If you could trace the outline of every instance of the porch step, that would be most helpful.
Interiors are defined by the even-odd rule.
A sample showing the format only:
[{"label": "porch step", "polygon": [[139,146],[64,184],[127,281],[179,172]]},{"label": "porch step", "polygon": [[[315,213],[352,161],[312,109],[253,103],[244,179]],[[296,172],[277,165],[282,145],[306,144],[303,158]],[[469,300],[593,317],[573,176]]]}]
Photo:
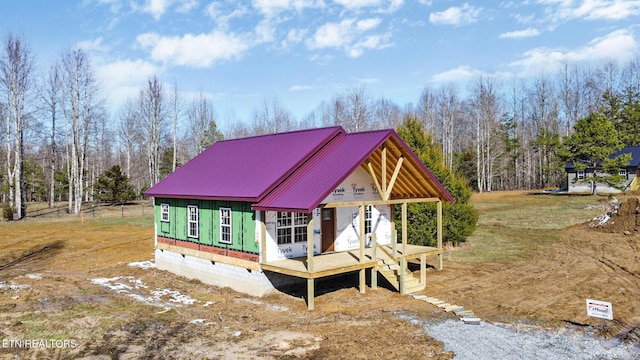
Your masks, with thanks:
[{"label": "porch step", "polygon": [[[391,259],[378,260],[379,266],[379,273],[397,290],[401,290],[400,281],[401,283],[400,265]],[[404,278],[405,278],[404,291],[403,295],[414,292],[423,290],[425,288],[425,284],[421,284],[419,278],[417,278],[407,269],[405,269]]]}]

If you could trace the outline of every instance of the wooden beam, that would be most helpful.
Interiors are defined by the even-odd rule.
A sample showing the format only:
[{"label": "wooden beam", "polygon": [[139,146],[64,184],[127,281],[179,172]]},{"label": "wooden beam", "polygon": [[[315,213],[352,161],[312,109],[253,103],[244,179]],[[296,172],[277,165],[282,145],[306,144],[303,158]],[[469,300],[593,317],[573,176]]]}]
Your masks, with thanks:
[{"label": "wooden beam", "polygon": [[[310,273],[314,272],[314,250],[313,227],[313,215],[308,213],[307,218],[307,269]],[[314,279],[310,278],[311,279],[307,279],[307,303],[309,311],[314,309],[315,288],[314,290]]]},{"label": "wooden beam", "polygon": [[[365,205],[363,204],[359,206],[359,229],[360,251],[360,263],[365,263]],[[365,269],[364,268],[360,270],[359,289],[361,293],[365,293],[366,277]]]},{"label": "wooden beam", "polygon": [[266,237],[266,211],[258,211],[260,212],[256,212],[260,215],[259,228],[260,226],[260,256],[261,262],[265,262],[267,261],[266,256],[267,252]]},{"label": "wooden beam", "polygon": [[315,281],[313,278],[309,278],[308,280],[307,278],[307,302],[308,310],[313,310],[314,308],[314,299],[315,295],[314,282]]},{"label": "wooden beam", "polygon": [[387,164],[387,153],[386,142],[382,144],[381,165],[381,179],[382,194],[386,194],[387,190],[386,168]]},{"label": "wooden beam", "polygon": [[402,221],[401,219],[402,237],[402,247],[403,245],[402,252],[405,257],[407,253],[407,251],[408,231],[407,226],[407,202],[403,202],[402,204],[401,211],[401,215]]},{"label": "wooden beam", "polygon": [[389,183],[389,185],[385,193],[384,200],[389,200],[392,191],[398,175],[400,171],[404,158],[402,155],[398,160],[398,161],[394,170],[394,172]]},{"label": "wooden beam", "polygon": [[314,272],[314,250],[313,227],[313,218],[312,214],[308,214],[307,217],[307,270],[310,272]]},{"label": "wooden beam", "polygon": [[260,263],[231,257],[193,249],[162,243],[158,243],[155,248],[170,251],[178,254],[191,256],[212,261],[236,266],[251,270],[257,271],[261,270]]},{"label": "wooden beam", "polygon": [[383,193],[379,182],[372,166],[371,161],[368,160],[367,162],[367,166],[370,174],[374,181],[374,183],[379,194],[381,198],[382,199],[383,199],[384,193]]},{"label": "wooden beam", "polygon": [[364,204],[369,205],[390,205],[408,203],[428,203],[442,201],[438,198],[434,197],[432,198],[421,198],[399,199],[394,199],[374,201],[369,201],[365,202],[361,201],[343,202],[338,202],[328,203],[321,206],[328,208],[348,207],[359,206]]},{"label": "wooden beam", "polygon": [[422,285],[426,285],[426,254],[421,254],[420,257],[420,284]]},{"label": "wooden beam", "polygon": [[[442,201],[438,201],[437,204],[437,249],[442,250],[443,231],[442,226],[443,228],[443,220]],[[442,271],[442,265],[443,255],[441,251],[437,257],[437,269]]]},{"label": "wooden beam", "polygon": [[[374,232],[374,234],[370,235],[372,236],[372,260],[377,263],[377,250],[378,246],[377,241],[377,237]],[[371,288],[373,289],[377,289],[377,271],[375,265],[371,270]]]}]

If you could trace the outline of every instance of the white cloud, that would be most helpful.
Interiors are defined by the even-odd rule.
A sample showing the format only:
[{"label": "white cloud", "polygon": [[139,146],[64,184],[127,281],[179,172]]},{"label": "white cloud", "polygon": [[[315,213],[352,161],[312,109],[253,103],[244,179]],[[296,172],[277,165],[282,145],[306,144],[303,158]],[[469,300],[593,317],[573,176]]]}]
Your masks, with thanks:
[{"label": "white cloud", "polygon": [[396,11],[402,7],[404,3],[404,0],[333,0],[333,2],[344,7],[345,8],[351,10],[359,10],[364,8],[368,8],[375,7],[377,12],[382,13],[392,13]]},{"label": "white cloud", "polygon": [[155,33],[147,33],[140,35],[136,38],[138,44],[143,48],[150,49],[152,59],[159,61],[180,65],[206,68],[219,61],[229,60],[242,57],[246,51],[250,48],[250,42],[243,37],[230,33],[226,33],[216,30],[210,33],[197,35],[187,34],[181,37],[175,36],[161,36]]},{"label": "white cloud", "polygon": [[272,17],[283,11],[289,11],[293,10],[297,11],[301,11],[307,8],[321,8],[325,6],[324,0],[253,0],[252,3],[253,7],[258,10],[267,17]]},{"label": "white cloud", "polygon": [[389,33],[381,34],[364,34],[378,27],[381,22],[379,18],[373,18],[357,21],[353,19],[346,19],[338,23],[327,23],[320,27],[311,38],[307,42],[307,48],[312,49],[334,48],[343,49],[351,57],[360,57],[366,49],[381,49],[391,46]]},{"label": "white cloud", "polygon": [[314,89],[314,87],[313,86],[305,85],[294,85],[289,88],[289,91],[294,92],[301,91],[305,91]]},{"label": "white cloud", "polygon": [[432,77],[432,82],[444,84],[449,83],[454,83],[458,82],[463,83],[483,73],[482,71],[478,70],[472,69],[468,66],[459,66],[459,67],[452,69],[448,71],[437,74]]},{"label": "white cloud", "polygon": [[132,98],[136,96],[140,88],[144,85],[148,78],[154,75],[158,75],[161,70],[151,63],[140,60],[131,60],[127,59],[103,64],[96,65],[96,72],[97,76],[104,88],[109,103],[116,106],[123,103],[128,98]]},{"label": "white cloud", "polygon": [[287,48],[291,46],[299,43],[303,41],[306,36],[308,32],[306,29],[290,29],[285,39],[281,41],[281,45],[283,48]]},{"label": "white cloud", "polygon": [[143,12],[150,13],[158,21],[167,9],[170,3],[170,0],[147,0],[147,2],[143,8]]},{"label": "white cloud", "polygon": [[525,38],[537,36],[540,34],[540,30],[533,28],[526,28],[528,29],[517,31],[507,32],[500,35],[499,37],[502,38]]},{"label": "white cloud", "polygon": [[371,18],[369,19],[357,21],[356,26],[357,30],[362,32],[370,30],[375,28],[381,23],[381,19],[377,18]]},{"label": "white cloud", "polygon": [[482,10],[466,3],[459,7],[453,7],[441,12],[434,12],[429,15],[429,21],[434,24],[453,25],[457,26],[475,23],[481,11]]},{"label": "white cloud", "polygon": [[364,7],[379,6],[382,2],[382,0],[332,0],[336,3],[350,9],[355,9]]},{"label": "white cloud", "polygon": [[578,2],[567,0],[538,0],[538,4],[548,5],[547,12],[552,17],[554,21],[561,20],[581,19],[596,20],[618,20],[639,15],[640,13],[640,2],[636,0],[591,0]]},{"label": "white cloud", "polygon": [[193,9],[198,7],[198,0],[181,0],[179,6],[177,7],[177,11],[181,13],[187,13]]},{"label": "white cloud", "polygon": [[234,19],[242,17],[249,13],[248,9],[244,6],[240,5],[232,10],[227,11],[221,8],[221,3],[217,2],[213,2],[205,8],[205,12],[209,17],[215,21],[220,28],[224,29],[228,28],[230,21]]},{"label": "white cloud", "polygon": [[[198,0],[146,0],[145,4],[139,9],[144,13],[148,13],[152,15],[155,20],[159,20],[169,9],[173,4],[176,4],[176,11],[182,13],[186,13],[190,11],[198,6]],[[133,8],[137,7],[131,3]]]},{"label": "white cloud", "polygon": [[76,43],[75,48],[78,48],[88,52],[98,51],[96,52],[104,52],[109,50],[109,47],[103,44],[103,40],[102,36],[92,40],[79,41],[81,42]]},{"label": "white cloud", "polygon": [[625,61],[633,57],[638,48],[634,38],[630,33],[625,30],[617,30],[602,37],[596,38],[589,42],[586,46],[570,51],[565,51],[557,49],[539,48],[533,49],[524,53],[524,59],[513,62],[509,65],[522,67],[526,69],[535,70],[553,68],[558,66],[563,62],[576,62],[589,61],[608,60],[614,57],[621,61]]}]

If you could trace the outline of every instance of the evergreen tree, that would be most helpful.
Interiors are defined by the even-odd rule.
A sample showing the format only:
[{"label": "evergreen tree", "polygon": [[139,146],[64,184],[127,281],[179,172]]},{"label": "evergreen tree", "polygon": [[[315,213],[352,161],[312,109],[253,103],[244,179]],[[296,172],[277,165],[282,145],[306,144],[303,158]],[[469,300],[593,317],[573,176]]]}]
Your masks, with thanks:
[{"label": "evergreen tree", "polygon": [[[433,141],[431,135],[426,132],[422,124],[414,116],[406,116],[402,125],[398,128],[397,132],[432,173],[454,197],[455,204],[443,203],[443,240],[453,244],[463,242],[475,229],[478,218],[478,213],[469,203],[472,193],[467,180],[462,176],[449,170],[444,164],[443,157],[440,146]],[[437,207],[433,202],[426,204],[408,204],[408,233],[409,241],[413,244],[433,246],[437,243]],[[400,211],[396,211],[396,215],[400,216]]]},{"label": "evergreen tree", "polygon": [[113,205],[118,204],[122,204],[135,198],[135,192],[127,176],[123,174],[119,165],[115,165],[99,176],[98,180],[94,187],[96,200],[107,202]]},{"label": "evergreen tree", "polygon": [[[620,134],[610,119],[601,113],[593,113],[588,116],[577,121],[574,127],[574,133],[569,137],[565,137],[563,152],[561,158],[567,163],[571,163],[578,170],[594,169],[593,173],[585,174],[585,180],[594,182],[606,183],[612,186],[618,186],[622,179],[618,174],[619,169],[629,163],[630,153],[614,158],[610,156],[623,147]],[[606,176],[594,171],[599,168],[610,175]],[[594,195],[596,190],[594,186]]]}]

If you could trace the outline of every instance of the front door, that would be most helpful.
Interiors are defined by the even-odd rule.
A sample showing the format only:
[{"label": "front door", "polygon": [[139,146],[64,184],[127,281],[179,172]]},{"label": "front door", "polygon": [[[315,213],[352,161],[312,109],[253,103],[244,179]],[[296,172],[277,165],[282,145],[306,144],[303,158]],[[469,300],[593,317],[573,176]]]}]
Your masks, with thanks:
[{"label": "front door", "polygon": [[322,252],[334,251],[334,244],[336,232],[335,225],[335,208],[323,208],[321,218],[322,248]]}]

